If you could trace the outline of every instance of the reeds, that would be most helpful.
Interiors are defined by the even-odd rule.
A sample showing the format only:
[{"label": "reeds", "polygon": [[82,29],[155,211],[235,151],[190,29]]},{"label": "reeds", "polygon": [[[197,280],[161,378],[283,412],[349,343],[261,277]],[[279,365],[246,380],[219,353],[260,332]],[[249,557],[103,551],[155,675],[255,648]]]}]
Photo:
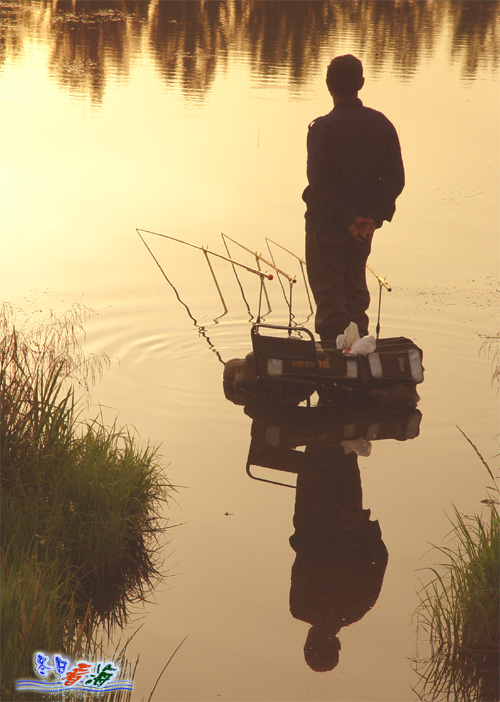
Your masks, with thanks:
[{"label": "reeds", "polygon": [[5,306],[0,313],[0,419],[2,507],[1,553],[2,557],[2,699],[14,699],[15,679],[31,675],[31,659],[36,650],[88,656],[98,650],[95,634],[102,624],[109,628],[125,621],[129,603],[144,599],[152,584],[160,577],[159,538],[166,527],[158,512],[171,487],[166,481],[155,449],[138,447],[130,431],[105,426],[101,417],[83,421],[77,402],[75,388],[84,393],[106,365],[106,359],[84,356],[77,341],[82,328],[82,309],[75,309],[60,319],[51,315],[40,323],[27,319],[17,326],[11,309]]},{"label": "reeds", "polygon": [[494,336],[482,336],[483,340],[480,351],[484,353],[491,359],[493,371],[492,376],[492,385],[497,384],[497,391],[500,387],[500,333],[498,333]]},{"label": "reeds", "polygon": [[[496,702],[499,698],[499,614],[500,584],[499,580],[500,520],[498,509],[498,487],[494,484],[488,491],[488,498],[484,500],[486,514],[466,516],[454,508],[451,523],[450,546],[434,547],[446,559],[438,567],[430,569],[434,577],[420,591],[420,603],[417,613],[418,622],[428,634],[431,651],[430,657],[417,667],[421,682],[415,690],[421,700],[454,700]],[[492,478],[492,472],[474,445],[470,441]]]}]

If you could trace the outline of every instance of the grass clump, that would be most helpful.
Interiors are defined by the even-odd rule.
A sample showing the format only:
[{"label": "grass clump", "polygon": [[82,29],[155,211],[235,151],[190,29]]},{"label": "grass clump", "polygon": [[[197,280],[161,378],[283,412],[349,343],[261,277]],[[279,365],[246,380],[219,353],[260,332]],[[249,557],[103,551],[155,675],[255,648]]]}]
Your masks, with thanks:
[{"label": "grass clump", "polygon": [[491,359],[493,371],[492,376],[492,385],[496,384],[498,390],[500,387],[500,334],[498,333],[494,336],[483,336],[483,342],[481,346],[481,351],[483,352]]},{"label": "grass clump", "polygon": [[139,448],[129,431],[105,426],[101,417],[82,420],[76,393],[85,394],[106,365],[106,359],[83,356],[78,341],[85,312],[77,308],[59,319],[52,314],[40,322],[27,318],[18,325],[11,308],[4,306],[0,315],[0,373],[1,517],[2,699],[13,699],[16,678],[32,676],[31,660],[35,651],[61,652],[71,656],[95,654],[97,627],[125,623],[128,604],[142,600],[159,576],[159,537],[166,528],[158,513],[171,488],[164,477],[155,448]]},{"label": "grass clump", "polygon": [[[416,690],[421,700],[466,700],[470,702],[496,702],[499,698],[499,648],[500,542],[499,490],[495,483],[488,490],[488,498],[484,500],[484,513],[471,516],[462,515],[455,507],[452,516],[451,546],[434,547],[445,559],[439,567],[430,569],[434,577],[421,589],[417,616],[419,624],[428,632],[431,655],[416,668],[421,680]],[[471,444],[488,470],[490,477],[494,480],[492,472],[473,444]]]}]

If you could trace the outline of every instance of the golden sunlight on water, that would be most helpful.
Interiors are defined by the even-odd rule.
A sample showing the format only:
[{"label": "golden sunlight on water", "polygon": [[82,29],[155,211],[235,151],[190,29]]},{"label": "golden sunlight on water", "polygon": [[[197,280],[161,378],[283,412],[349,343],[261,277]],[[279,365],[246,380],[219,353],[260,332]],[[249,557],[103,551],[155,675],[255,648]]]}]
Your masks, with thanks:
[{"label": "golden sunlight on water", "polygon": [[[0,49],[0,173],[2,249],[0,276],[3,300],[25,309],[64,309],[77,302],[99,313],[87,322],[87,350],[112,356],[112,369],[92,391],[92,407],[137,428],[141,439],[160,445],[169,478],[179,490],[167,513],[173,527],[164,548],[166,582],[155,591],[148,606],[133,612],[127,635],[144,625],[131,644],[130,658],[140,657],[132,700],[147,699],[162,668],[178,644],[188,635],[155,690],[153,700],[414,700],[416,635],[412,620],[422,568],[435,564],[428,543],[440,543],[449,529],[447,518],[452,503],[469,512],[480,509],[487,477],[455,426],[459,425],[494,465],[498,451],[497,397],[491,359],[481,347],[486,337],[498,334],[499,112],[498,82],[500,7],[498,1],[268,2],[111,2],[70,0],[38,2],[3,1]],[[355,52],[364,62],[366,82],[360,98],[392,119],[401,140],[407,180],[393,223],[377,233],[370,263],[394,288],[381,299],[382,336],[409,336],[424,350],[425,381],[421,388],[419,437],[374,441],[371,456],[359,456],[359,477],[353,465],[343,467],[352,490],[379,523],[389,557],[375,606],[337,634],[341,644],[339,663],[330,673],[315,673],[303,658],[313,605],[290,606],[299,586],[303,595],[316,576],[289,542],[300,506],[294,490],[254,481],[244,472],[253,433],[298,432],[297,426],[268,425],[224,399],[222,384],[223,363],[250,351],[250,321],[257,314],[258,288],[250,274],[242,277],[245,300],[227,261],[212,262],[228,310],[226,314],[202,252],[150,235],[147,240],[169,278],[168,284],[136,233],[136,227],[166,234],[225,253],[220,231],[267,257],[266,237],[302,256],[304,251],[305,140],[308,122],[332,108],[324,83],[325,68],[333,54]],[[274,248],[278,265],[298,276],[293,312],[312,329],[309,304],[295,259]],[[272,306],[269,320],[281,324],[288,316],[278,279],[268,285]],[[370,278],[372,326],[377,318],[378,288]],[[252,266],[256,258],[232,246],[233,256]],[[335,475],[343,474],[337,457]]]}]

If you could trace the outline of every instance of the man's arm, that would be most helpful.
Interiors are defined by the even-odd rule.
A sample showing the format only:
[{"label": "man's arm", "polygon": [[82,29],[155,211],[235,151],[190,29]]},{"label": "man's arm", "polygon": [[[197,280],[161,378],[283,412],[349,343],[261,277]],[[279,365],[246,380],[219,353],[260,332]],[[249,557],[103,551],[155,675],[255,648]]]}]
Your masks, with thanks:
[{"label": "man's arm", "polygon": [[384,156],[382,170],[369,210],[370,215],[376,222],[379,228],[384,220],[391,221],[396,208],[395,201],[405,186],[405,176],[399,140],[395,129],[391,123],[390,134]]}]

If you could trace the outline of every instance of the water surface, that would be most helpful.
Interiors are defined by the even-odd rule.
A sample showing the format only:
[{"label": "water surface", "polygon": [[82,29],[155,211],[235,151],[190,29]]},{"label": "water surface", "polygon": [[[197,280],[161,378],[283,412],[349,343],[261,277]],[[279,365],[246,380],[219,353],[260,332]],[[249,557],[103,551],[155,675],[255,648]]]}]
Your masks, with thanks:
[{"label": "water surface", "polygon": [[[94,403],[162,448],[168,477],[179,489],[167,513],[173,527],[164,549],[167,579],[130,623],[130,633],[143,624],[129,651],[140,658],[133,699],[147,698],[170,653],[188,635],[154,692],[154,700],[413,700],[416,678],[409,660],[417,654],[417,631],[412,618],[423,567],[436,563],[428,544],[443,543],[452,503],[467,513],[480,509],[488,477],[456,425],[468,434],[492,466],[497,452],[497,394],[483,340],[498,331],[499,112],[498,77],[499,2],[477,2],[80,2],[3,2],[0,77],[2,298],[24,309],[64,309],[77,302],[98,312],[87,324],[86,349],[117,359],[91,396]],[[382,336],[409,336],[423,349],[426,375],[421,391],[419,437],[406,441],[374,440],[370,457],[358,457],[363,506],[379,524],[389,557],[377,603],[358,621],[340,630],[340,660],[333,672],[315,673],[305,662],[303,649],[309,626],[290,612],[291,573],[296,554],[288,541],[294,529],[295,490],[254,481],[245,473],[252,419],[223,396],[221,363],[250,351],[249,317],[257,312],[258,288],[251,274],[242,277],[250,314],[228,263],[214,262],[229,313],[214,321],[224,311],[202,253],[171,241],[148,239],[184,306],[137,236],[136,227],[168,234],[224,253],[221,230],[253,251],[266,252],[266,237],[303,256],[303,204],[300,196],[305,183],[305,140],[308,122],[332,108],[323,80],[330,57],[349,51],[364,61],[366,82],[360,98],[390,116],[400,136],[408,180],[393,222],[377,233],[370,263],[394,288],[382,298]],[[268,321],[284,322],[287,312],[277,280],[268,286],[273,309]],[[310,316],[305,290],[297,283],[294,311],[299,322]],[[277,252],[279,266],[298,274],[293,257]],[[377,317],[378,285],[371,278],[373,326]],[[241,250],[240,258],[252,266],[253,258]]]}]

